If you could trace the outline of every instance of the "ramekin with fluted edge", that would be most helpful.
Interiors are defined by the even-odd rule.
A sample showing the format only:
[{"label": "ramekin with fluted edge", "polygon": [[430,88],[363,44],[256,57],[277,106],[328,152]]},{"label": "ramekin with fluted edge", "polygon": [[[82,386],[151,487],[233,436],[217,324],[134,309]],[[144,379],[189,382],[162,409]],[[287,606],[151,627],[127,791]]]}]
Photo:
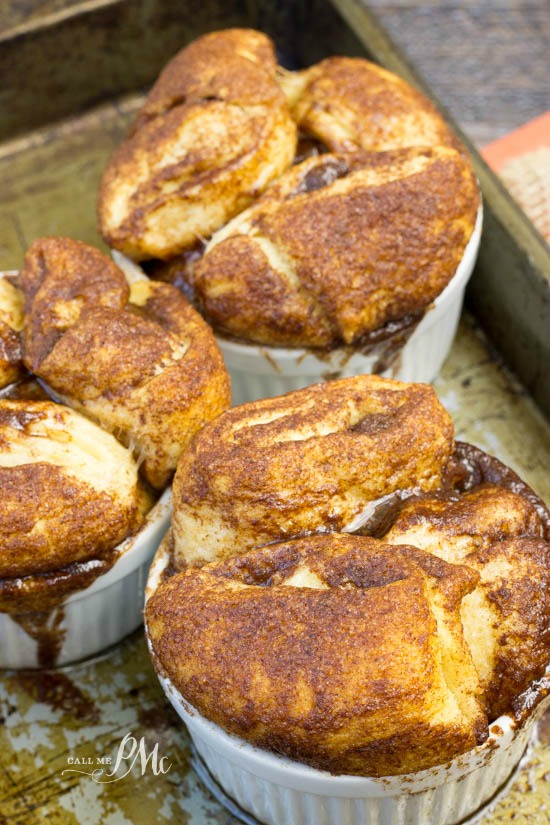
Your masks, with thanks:
[{"label": "ramekin with fluted edge", "polygon": [[[354,351],[352,347],[317,353],[312,349],[273,347],[231,340],[217,334],[216,339],[231,377],[233,405],[262,398],[277,396],[324,380],[373,373],[408,382],[432,382],[437,376],[454,340],[463,302],[466,286],[475,265],[482,231],[483,211],[480,204],[473,231],[456,272],[450,282],[431,305],[410,337],[390,358],[388,366],[382,368],[380,354]],[[117,251],[112,251],[113,260],[128,275],[141,272],[140,268]]]},{"label": "ramekin with fluted edge", "polygon": [[[159,681],[169,701],[186,725],[198,753],[210,774],[228,796],[244,811],[266,825],[418,825],[457,825],[472,816],[497,796],[507,785],[528,745],[535,724],[550,705],[550,666],[545,677],[534,683],[522,698],[523,716],[517,719],[510,715],[503,715],[490,724],[489,737],[483,744],[445,764],[411,774],[375,778],[331,774],[261,749],[229,733],[203,717],[188,703],[169,679],[157,670]],[[162,543],[152,564],[146,589],[146,600],[154,593],[170,560],[169,543],[167,539]],[[146,635],[153,662],[159,667],[151,645],[146,624]]]},{"label": "ramekin with fluted edge", "polygon": [[[148,513],[142,526],[137,534],[126,539],[114,550],[117,558],[112,567],[93,581],[89,587],[71,594],[59,605],[46,612],[10,613],[0,612],[0,668],[19,669],[63,665],[88,658],[118,642],[141,625],[145,586],[151,561],[169,525],[171,512],[171,490],[166,490]],[[55,656],[50,661],[41,656],[41,647],[48,638],[49,633],[58,644]],[[23,628],[31,629],[32,635]]]}]

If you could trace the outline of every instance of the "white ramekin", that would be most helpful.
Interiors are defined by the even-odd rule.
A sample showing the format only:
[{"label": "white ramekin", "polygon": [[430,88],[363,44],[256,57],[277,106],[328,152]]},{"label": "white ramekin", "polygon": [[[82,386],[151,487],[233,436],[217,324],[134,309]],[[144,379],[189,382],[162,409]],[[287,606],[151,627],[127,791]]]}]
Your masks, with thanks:
[{"label": "white ramekin", "polygon": [[[380,355],[340,349],[317,355],[314,350],[265,346],[235,341],[215,335],[231,378],[233,405],[262,398],[277,396],[325,380],[375,372]],[[482,231],[483,211],[480,204],[473,231],[456,272],[447,286],[431,305],[411,336],[392,360],[391,367],[380,373],[384,376],[410,382],[431,382],[436,378],[453,342],[461,312],[465,289],[475,265]],[[140,267],[115,250],[111,250],[113,260],[124,272],[130,281],[144,277]]]},{"label": "white ramekin", "polygon": [[[496,797],[508,783],[527,747],[534,725],[550,704],[550,667],[546,676],[530,688],[524,704],[531,709],[520,724],[509,715],[500,716],[490,727],[490,735],[485,743],[445,764],[412,774],[375,778],[352,776],[337,776],[260,749],[229,733],[203,717],[186,701],[168,678],[158,672],[158,677],[165,694],[187,727],[198,754],[214,780],[239,807],[265,825],[391,825],[455,825],[470,817]],[[167,542],[160,547],[151,568],[146,590],[146,599],[154,592],[169,561]],[[148,635],[145,627],[152,658],[156,661]]]},{"label": "white ramekin", "polygon": [[[54,665],[59,666],[87,658],[116,643],[141,625],[145,585],[151,561],[169,525],[171,512],[171,491],[166,490],[147,515],[145,522],[137,534],[124,540],[116,549],[118,557],[113,566],[85,589],[72,594],[57,608],[48,613],[34,613],[20,614],[19,618],[35,625],[56,621],[56,633],[64,637]],[[0,612],[0,668],[20,669],[41,667],[38,644],[9,613]]]},{"label": "white ramekin", "polygon": [[491,727],[491,735],[484,744],[444,765],[407,775],[376,778],[332,775],[255,747],[208,721],[186,702],[168,678],[159,675],[159,680],[170,702],[187,727],[198,752],[211,775],[231,799],[265,825],[346,825],[456,825],[472,815],[491,800],[507,782],[527,747],[533,726],[550,702],[550,697],[542,701],[526,723],[518,727],[510,716],[501,716]]}]

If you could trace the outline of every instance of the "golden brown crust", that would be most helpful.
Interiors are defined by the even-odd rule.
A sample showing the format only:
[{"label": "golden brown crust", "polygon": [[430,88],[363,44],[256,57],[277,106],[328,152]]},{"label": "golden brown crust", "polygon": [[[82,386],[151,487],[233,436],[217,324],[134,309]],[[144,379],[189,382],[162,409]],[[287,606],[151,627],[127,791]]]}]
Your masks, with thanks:
[{"label": "golden brown crust", "polygon": [[[177,106],[192,100],[199,101],[210,98],[233,101],[242,105],[264,102],[279,102],[280,96],[273,80],[277,66],[273,45],[269,38],[261,32],[242,28],[236,28],[210,33],[198,38],[176,54],[164,68],[150,91],[131,131],[136,132],[147,122]],[[256,72],[252,83],[252,69]]]},{"label": "golden brown crust", "polygon": [[66,407],[51,402],[2,400],[0,404],[0,486],[2,491],[0,569],[0,578],[17,577],[54,570],[75,562],[108,556],[122,539],[135,532],[143,521],[145,500],[139,490],[137,468],[129,453],[111,437],[86,419]]},{"label": "golden brown crust", "polygon": [[243,208],[292,162],[296,144],[296,128],[275,77],[276,65],[271,41],[261,33],[242,28],[204,35],[178,53],[163,71],[148,97],[130,134],[112,156],[101,183],[98,208],[102,234],[109,244],[137,260],[150,257],[169,258],[192,246],[198,238],[206,237]]},{"label": "golden brown crust", "polygon": [[550,543],[544,540],[545,522],[542,515],[526,495],[490,482],[485,482],[451,501],[427,498],[408,503],[385,537],[386,541],[397,544],[413,544],[450,562],[465,564],[480,574],[480,583],[474,592],[463,600],[462,621],[480,678],[486,710],[491,720],[511,709],[514,701],[534,679],[541,677],[550,659]]},{"label": "golden brown crust", "polygon": [[387,536],[387,540],[392,543],[400,543],[401,537],[408,536],[408,542],[429,550],[451,563],[464,562],[468,555],[495,542],[518,537],[543,537],[544,524],[534,505],[523,495],[514,492],[501,485],[486,482],[461,495],[456,495],[450,499],[425,497],[405,504]]},{"label": "golden brown crust", "polygon": [[[483,704],[492,719],[513,708],[515,702],[533,681],[543,676],[550,660],[550,543],[536,539],[521,538],[498,542],[467,557],[463,563],[480,573],[481,583],[463,606],[463,623],[466,636],[476,663],[481,660],[488,673],[479,666],[483,693]],[[490,626],[493,638],[489,647],[477,644],[479,623],[482,619]]]},{"label": "golden brown crust", "polygon": [[[230,403],[229,379],[220,353],[210,329],[185,298],[173,286],[144,280],[133,285],[129,300],[121,305],[83,299],[79,301],[79,309],[61,328],[54,322],[66,305],[65,294],[87,295],[79,283],[79,261],[83,245],[64,239],[64,246],[71,248],[71,268],[60,272],[55,257],[49,258],[42,270],[40,290],[34,290],[28,267],[21,282],[27,290],[27,323],[24,336],[25,363],[57,393],[73,406],[84,412],[137,451],[144,477],[155,487],[162,488],[169,480],[181,451],[200,427],[225,409]],[[122,292],[127,298],[129,291],[121,273],[107,258],[92,250],[105,264],[107,290],[111,283],[113,266],[124,287]],[[30,256],[31,260],[40,255],[41,241],[36,241]],[[58,285],[62,279],[65,285],[60,301]],[[101,277],[96,286],[100,293]],[[76,272],[75,285],[70,285]]]},{"label": "golden brown crust", "polygon": [[479,201],[476,181],[468,164],[456,149],[440,146],[427,149],[412,148],[379,153],[327,154],[307,159],[286,172],[255,204],[213,235],[203,257],[193,267],[192,284],[205,314],[217,328],[251,341],[271,345],[327,347],[353,343],[390,322],[421,314],[446,286],[455,273],[474,228]]},{"label": "golden brown crust", "polygon": [[[373,539],[334,535],[301,539],[255,551],[241,558],[176,575],[160,586],[146,606],[146,622],[156,661],[188,701],[203,715],[255,744],[335,773],[382,775],[406,773],[441,763],[478,744],[486,732],[486,720],[476,699],[477,678],[462,636],[458,611],[462,597],[473,588],[476,579],[466,569],[439,563],[414,548],[392,548]],[[304,585],[298,577],[306,575],[311,579]]]},{"label": "golden brown crust", "polygon": [[364,59],[344,57],[330,57],[302,72],[282,74],[281,83],[290,103],[293,115],[302,131],[320,140],[332,151],[353,151],[360,149],[379,151],[415,146],[447,145],[457,147],[458,142],[433,104],[423,95],[396,75]]},{"label": "golden brown crust", "polygon": [[309,387],[278,398],[261,400],[236,407],[206,426],[195,438],[180,460],[173,486],[175,553],[179,565],[202,563],[227,556],[275,540],[306,533],[346,529],[375,500],[401,489],[414,488],[429,491],[441,485],[441,475],[454,446],[451,420],[428,385],[408,384],[372,376],[359,376]]},{"label": "golden brown crust", "polygon": [[109,307],[113,309],[123,309],[129,297],[129,287],[123,274],[115,264],[98,250],[82,242],[59,236],[54,236],[37,239],[27,251],[23,267],[19,276],[19,284],[26,297],[25,340],[25,361],[30,370],[35,370],[67,329],[77,322],[82,312],[89,307]]}]

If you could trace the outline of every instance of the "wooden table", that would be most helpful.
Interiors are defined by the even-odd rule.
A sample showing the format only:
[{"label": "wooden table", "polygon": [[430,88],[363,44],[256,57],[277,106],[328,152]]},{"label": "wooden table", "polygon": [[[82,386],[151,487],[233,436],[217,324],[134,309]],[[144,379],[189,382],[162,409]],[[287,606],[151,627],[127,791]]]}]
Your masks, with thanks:
[{"label": "wooden table", "polygon": [[402,48],[411,62],[478,148],[520,126],[550,108],[550,7],[547,0],[467,0],[460,2],[449,0],[418,3],[407,0],[387,3],[382,0],[369,0],[366,4],[378,17],[396,44]]}]

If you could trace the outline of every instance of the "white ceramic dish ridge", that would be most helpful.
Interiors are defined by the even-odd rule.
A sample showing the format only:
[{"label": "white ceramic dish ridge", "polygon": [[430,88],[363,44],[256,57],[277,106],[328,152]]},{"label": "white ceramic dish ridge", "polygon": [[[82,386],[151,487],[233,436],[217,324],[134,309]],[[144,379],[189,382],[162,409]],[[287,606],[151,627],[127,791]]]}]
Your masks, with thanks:
[{"label": "white ceramic dish ridge", "polygon": [[[208,771],[223,790],[241,809],[267,825],[456,825],[470,818],[502,790],[515,770],[528,745],[534,725],[550,704],[550,695],[543,697],[550,687],[550,667],[546,676],[532,687],[524,703],[533,709],[519,725],[511,715],[502,715],[491,724],[489,737],[485,743],[443,765],[411,774],[377,778],[333,775],[258,748],[224,730],[200,715],[184,698],[166,675],[157,675],[168,699],[187,727],[193,742]],[[146,599],[155,591],[170,557],[163,544],[152,564],[146,590]]]}]

